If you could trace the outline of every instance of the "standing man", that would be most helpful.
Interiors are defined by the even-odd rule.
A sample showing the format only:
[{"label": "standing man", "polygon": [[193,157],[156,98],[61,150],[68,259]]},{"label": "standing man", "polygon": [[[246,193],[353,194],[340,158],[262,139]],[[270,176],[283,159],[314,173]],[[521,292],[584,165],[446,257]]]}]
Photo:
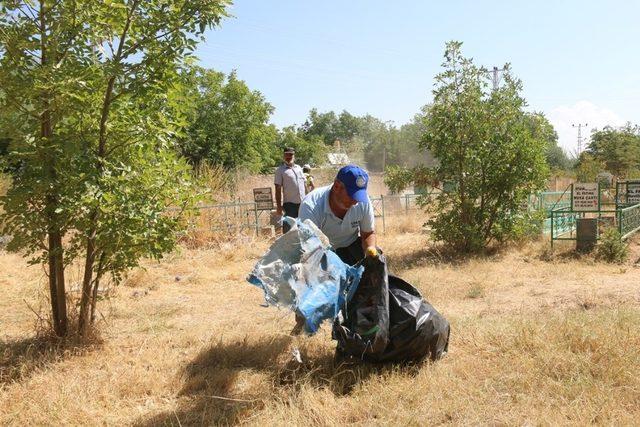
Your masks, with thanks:
[{"label": "standing man", "polygon": [[340,169],[332,185],[319,188],[309,194],[302,202],[299,216],[301,220],[310,219],[328,238],[337,255],[347,264],[352,265],[363,259],[365,255],[370,256],[377,256],[376,239],[374,232],[374,211],[367,193],[369,177],[366,171],[355,165],[348,165]]},{"label": "standing man", "polygon": [[[295,164],[295,150],[289,147],[284,149],[284,163],[276,169],[274,182],[275,186],[276,206],[277,214],[280,216],[285,215],[297,219],[299,210],[300,204],[305,195],[305,180],[303,171],[300,166]],[[283,234],[290,230],[290,226],[283,221]]]}]

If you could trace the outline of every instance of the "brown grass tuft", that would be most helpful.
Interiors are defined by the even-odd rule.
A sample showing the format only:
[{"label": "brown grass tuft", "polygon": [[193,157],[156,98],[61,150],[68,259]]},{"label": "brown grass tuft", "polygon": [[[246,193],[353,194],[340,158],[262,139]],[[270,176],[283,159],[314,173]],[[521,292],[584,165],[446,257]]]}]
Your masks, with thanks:
[{"label": "brown grass tuft", "polygon": [[5,195],[9,187],[10,183],[10,182],[9,178],[4,175],[0,173],[0,196],[1,196]]},{"label": "brown grass tuft", "polygon": [[482,283],[477,282],[473,282],[469,284],[469,286],[468,290],[466,294],[466,297],[471,299],[480,298],[484,297],[485,292]]},{"label": "brown grass tuft", "polygon": [[[384,232],[392,235],[405,234],[414,234],[427,233],[424,227],[425,221],[423,214],[420,212],[413,211],[408,214],[402,213],[395,215],[390,215],[385,218],[385,228]],[[378,221],[377,227],[381,233],[382,226],[381,221]]]}]

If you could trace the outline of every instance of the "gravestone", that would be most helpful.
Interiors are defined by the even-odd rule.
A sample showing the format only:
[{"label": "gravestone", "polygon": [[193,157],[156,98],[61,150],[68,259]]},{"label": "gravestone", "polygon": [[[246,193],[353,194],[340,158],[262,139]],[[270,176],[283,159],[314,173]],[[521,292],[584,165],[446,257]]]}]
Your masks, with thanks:
[{"label": "gravestone", "polygon": [[578,218],[576,222],[576,250],[583,253],[590,252],[594,249],[597,241],[597,228],[598,222],[597,218]]}]

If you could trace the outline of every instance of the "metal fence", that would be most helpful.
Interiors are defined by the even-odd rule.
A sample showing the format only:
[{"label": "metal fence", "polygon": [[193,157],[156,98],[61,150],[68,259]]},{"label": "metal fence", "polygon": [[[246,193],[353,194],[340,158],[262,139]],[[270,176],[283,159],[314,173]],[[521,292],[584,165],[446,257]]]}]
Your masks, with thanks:
[{"label": "metal fence", "polygon": [[254,230],[258,233],[262,227],[267,226],[271,223],[271,218],[270,211],[258,210],[255,202],[242,202],[239,201],[222,204],[208,205],[197,206],[200,215],[197,219],[197,226],[206,228],[212,231],[216,231],[239,232],[245,230]]},{"label": "metal fence", "polygon": [[544,210],[549,218],[552,209],[562,208],[570,205],[571,201],[571,193],[566,191],[555,191],[553,192],[541,192],[533,194],[529,196],[529,209],[535,211],[540,210]]},{"label": "metal fence", "polygon": [[601,209],[596,211],[587,211],[577,212],[572,210],[570,206],[554,209],[551,213],[550,221],[551,241],[552,248],[554,241],[565,240],[577,240],[576,232],[577,220],[589,216],[597,219],[598,224],[596,238],[599,239],[601,233],[605,228],[613,226],[617,228],[623,240],[628,238],[640,230],[640,204],[622,208]]},{"label": "metal fence", "polygon": [[623,208],[618,211],[618,225],[620,234],[624,240],[636,232],[640,231],[640,203],[629,207]]},{"label": "metal fence", "polygon": [[[222,204],[197,206],[200,214],[197,220],[197,227],[205,227],[212,231],[225,231],[229,233],[247,231],[254,231],[259,234],[262,229],[275,225],[277,220],[271,211],[257,209],[255,202],[245,202],[238,201]],[[419,209],[418,199],[430,197],[430,194],[404,194],[400,195],[381,195],[377,197],[370,197],[375,217],[382,221],[382,231],[386,231],[386,220],[389,216],[400,215],[406,215]]]},{"label": "metal fence", "polygon": [[431,192],[426,194],[383,195],[370,198],[374,212],[374,216],[381,219],[383,232],[386,232],[386,217],[394,215],[406,215],[419,209],[420,200],[424,201],[427,198],[431,196]]},{"label": "metal fence", "polygon": [[[254,232],[258,234],[264,229],[269,229],[277,224],[277,220],[271,211],[257,209],[256,202],[247,202],[237,201],[228,203],[211,205],[203,205],[198,207],[200,213],[195,226],[213,231],[232,233],[243,232]],[[586,214],[571,211],[571,192],[544,192],[535,194],[529,197],[529,210],[545,210],[548,216],[544,225],[544,233],[551,233],[551,241],[560,240],[575,240],[576,220]],[[433,192],[422,194],[383,195],[370,197],[375,216],[381,223],[382,232],[386,232],[387,219],[392,216],[408,215],[420,209],[421,205],[427,204],[438,193]],[[608,226],[615,225],[625,239],[640,230],[640,204],[616,209],[614,204],[611,209],[604,209],[590,214],[599,217],[600,226]],[[615,203],[615,195],[611,198]]]}]

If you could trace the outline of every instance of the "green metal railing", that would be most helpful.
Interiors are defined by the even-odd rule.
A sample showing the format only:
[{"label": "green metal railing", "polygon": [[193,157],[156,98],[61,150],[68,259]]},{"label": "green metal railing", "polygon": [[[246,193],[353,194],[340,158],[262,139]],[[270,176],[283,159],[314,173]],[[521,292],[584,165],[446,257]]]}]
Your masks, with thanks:
[{"label": "green metal railing", "polygon": [[640,203],[635,205],[618,210],[618,228],[623,240],[627,238],[636,232],[640,231]]},{"label": "green metal railing", "polygon": [[616,182],[615,193],[615,202],[618,207],[629,207],[638,203],[638,198],[636,192],[634,192],[632,200],[631,197],[630,192],[637,189],[640,185],[640,180],[627,180],[623,181]]},{"label": "green metal railing", "polygon": [[[577,219],[585,215],[582,213],[572,211],[570,206],[567,206],[551,210],[550,222],[551,244],[552,248],[555,240],[575,240],[574,234],[575,234]],[[565,237],[568,233],[569,237]]]},{"label": "green metal railing", "polygon": [[632,235],[640,230],[640,203],[626,208],[610,209],[603,209],[596,211],[582,211],[580,212],[572,211],[570,206],[562,208],[554,209],[551,214],[551,224],[550,228],[551,234],[551,244],[552,248],[555,241],[564,240],[576,240],[576,223],[579,218],[584,218],[589,214],[595,216],[599,224],[596,237],[599,241],[601,228],[606,227],[616,226],[623,240],[627,239]]},{"label": "green metal railing", "polygon": [[571,205],[571,193],[566,191],[555,191],[553,192],[541,192],[533,194],[529,196],[529,210],[537,211],[540,210],[544,210],[549,218],[553,209],[563,208]]}]

